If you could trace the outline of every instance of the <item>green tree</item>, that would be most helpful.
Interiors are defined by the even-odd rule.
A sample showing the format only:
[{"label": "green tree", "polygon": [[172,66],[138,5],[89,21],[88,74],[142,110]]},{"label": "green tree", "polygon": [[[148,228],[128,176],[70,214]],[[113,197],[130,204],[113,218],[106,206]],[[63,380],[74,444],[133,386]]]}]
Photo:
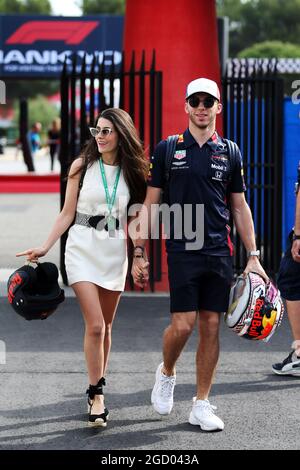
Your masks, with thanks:
[{"label": "green tree", "polygon": [[10,13],[21,13],[21,8],[22,6],[20,0],[0,0],[0,10],[1,14]]},{"label": "green tree", "polygon": [[23,8],[22,13],[33,14],[46,14],[50,15],[52,12],[51,5],[49,1],[50,0],[25,0]]},{"label": "green tree", "polygon": [[43,135],[45,133],[53,120],[59,116],[59,112],[53,104],[49,103],[45,97],[39,94],[35,99],[29,100],[29,122],[31,126],[35,122],[41,122],[43,131]]},{"label": "green tree", "polygon": [[[293,44],[279,41],[265,41],[263,42],[254,44],[248,48],[245,49],[238,54],[238,57],[243,58],[300,58],[300,45]],[[286,73],[281,75],[284,80],[284,90],[286,95],[290,96],[293,91],[292,83],[299,78],[297,74]]]},{"label": "green tree", "polygon": [[[28,110],[29,120],[29,127],[35,122],[40,122],[42,125],[42,132],[43,136],[46,136],[47,130],[50,126],[52,121],[59,116],[59,112],[54,105],[48,102],[46,98],[42,95],[38,95],[37,97],[29,100]],[[14,110],[14,123],[18,128],[19,116],[19,103],[15,101]]]},{"label": "green tree", "polygon": [[51,14],[52,10],[51,9],[51,5],[49,0],[0,0],[0,12],[3,14],[9,13],[24,14]]},{"label": "green tree", "polygon": [[277,41],[265,41],[260,43],[256,43],[240,52],[237,57],[246,58],[300,58],[300,45],[297,45],[285,42]]},{"label": "green tree", "polygon": [[231,22],[238,21],[240,21],[241,17],[241,11],[242,5],[240,0],[216,0],[217,10],[218,17],[219,16],[227,16],[229,17]]},{"label": "green tree", "polygon": [[258,43],[266,41],[272,41],[276,40],[285,42],[296,43],[300,44],[300,0],[245,0],[242,2],[238,0],[217,0],[218,15],[227,15],[230,19],[230,55],[234,57],[242,50],[252,45],[254,39]]},{"label": "green tree", "polygon": [[7,99],[10,101],[15,99],[24,98],[29,98],[35,96],[39,94],[50,95],[57,93],[59,90],[60,85],[59,80],[53,80],[55,79],[47,80],[21,80],[23,79],[15,80],[8,78],[5,79],[6,87]]},{"label": "green tree", "polygon": [[126,0],[80,0],[79,5],[82,9],[83,14],[121,14],[125,14],[125,6]]}]

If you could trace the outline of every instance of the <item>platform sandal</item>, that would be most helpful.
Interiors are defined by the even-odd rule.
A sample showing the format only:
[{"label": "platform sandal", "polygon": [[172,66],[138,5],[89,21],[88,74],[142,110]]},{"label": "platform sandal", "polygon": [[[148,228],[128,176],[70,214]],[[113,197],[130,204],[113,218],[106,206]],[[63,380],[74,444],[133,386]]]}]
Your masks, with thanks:
[{"label": "platform sandal", "polygon": [[86,392],[88,395],[88,425],[94,427],[107,427],[107,417],[109,413],[107,408],[104,408],[104,412],[100,414],[92,414],[92,408],[94,401],[95,395],[103,395],[103,390],[102,386],[105,385],[105,380],[103,377],[98,381],[97,385],[90,385]]}]

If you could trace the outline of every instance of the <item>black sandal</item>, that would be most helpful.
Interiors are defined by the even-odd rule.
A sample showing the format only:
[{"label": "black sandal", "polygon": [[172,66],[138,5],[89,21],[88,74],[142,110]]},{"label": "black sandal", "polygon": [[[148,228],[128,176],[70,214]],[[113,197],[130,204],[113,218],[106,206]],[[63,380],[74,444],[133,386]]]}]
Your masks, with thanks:
[{"label": "black sandal", "polygon": [[102,386],[105,385],[105,380],[103,376],[98,382],[97,385],[91,385],[90,383],[89,387],[86,392],[88,395],[88,410],[89,416],[88,425],[90,426],[99,427],[97,426],[106,427],[107,425],[107,417],[109,413],[107,408],[104,408],[104,412],[100,414],[93,414],[91,413],[93,404],[94,402],[90,400],[94,399],[95,395],[103,395],[103,391]]}]

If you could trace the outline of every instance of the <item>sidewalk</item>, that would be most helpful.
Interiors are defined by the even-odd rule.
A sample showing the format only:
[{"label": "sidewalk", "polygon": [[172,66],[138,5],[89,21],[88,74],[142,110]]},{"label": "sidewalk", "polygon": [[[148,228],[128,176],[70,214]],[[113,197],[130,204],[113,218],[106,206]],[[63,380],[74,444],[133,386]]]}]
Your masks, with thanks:
[{"label": "sidewalk", "polygon": [[[107,429],[96,431],[87,427],[85,388],[88,384],[82,346],[83,322],[79,307],[71,289],[64,287],[67,298],[54,315],[45,321],[27,322],[15,313],[5,298],[0,298],[0,346],[6,347],[6,363],[0,362],[0,372],[3,378],[0,417],[0,449],[14,450],[23,449],[125,450],[130,449],[156,450],[249,449],[300,449],[299,429],[300,415],[299,400],[300,378],[273,376],[270,365],[284,358],[291,343],[291,335],[286,316],[281,326],[269,343],[247,341],[238,337],[221,323],[221,357],[211,396],[211,403],[218,406],[217,414],[225,421],[225,430],[220,433],[205,433],[187,423],[192,398],[195,393],[195,352],[197,348],[197,332],[191,337],[178,363],[174,410],[171,415],[163,419],[153,411],[150,401],[156,367],[161,361],[162,332],[169,322],[169,300],[167,295],[126,293],[122,297],[114,324],[112,351],[107,377],[106,398],[110,416]],[[6,296],[6,282],[10,273],[24,263],[14,253],[41,243],[49,233],[49,228],[59,211],[59,194],[0,194],[1,229],[0,234],[0,296]],[[26,171],[20,162],[15,162],[12,153],[0,158],[0,172],[13,173],[16,169]],[[59,265],[59,243],[47,254],[47,260]],[[49,162],[42,156],[36,159],[38,171],[46,171]]]},{"label": "sidewalk", "polygon": [[[2,229],[0,232],[0,296],[3,289],[3,283],[14,270],[24,264],[25,258],[17,258],[15,254],[28,248],[40,245],[48,236],[49,230],[60,211],[59,202],[60,194],[20,194],[0,194],[0,203],[1,223]],[[52,249],[47,256],[47,260],[54,263],[59,267],[59,242]]]},{"label": "sidewalk", "polygon": [[[27,168],[23,160],[22,152],[14,147],[5,147],[3,156],[0,153],[0,174],[24,174],[28,173]],[[36,174],[50,174],[50,158],[47,148],[44,148],[37,152],[37,154],[33,158],[35,169]],[[56,158],[54,166],[54,174],[60,172],[60,163]]]},{"label": "sidewalk", "polygon": [[[83,321],[76,299],[68,298],[48,320],[27,322],[16,314],[4,299],[0,299],[0,336],[6,345],[6,364],[0,365],[0,372],[2,376],[0,418],[0,450],[43,450],[47,449],[78,450],[124,450],[128,449],[157,450],[184,450],[259,449],[263,450],[300,449],[299,423],[300,419],[299,396],[300,378],[275,376],[271,371],[271,364],[284,358],[291,342],[290,331],[285,317],[283,324],[268,343],[248,341],[237,336],[221,323],[221,351],[219,363],[210,398],[212,404],[218,407],[216,414],[226,422],[224,432],[206,433],[187,422],[195,390],[195,352],[197,348],[197,336],[195,330],[187,344],[177,365],[177,381],[174,397],[174,408],[170,416],[162,417],[153,410],[150,400],[157,365],[161,362],[162,333],[169,321],[169,300],[165,298],[122,298],[114,324],[111,357],[106,377],[105,402],[110,412],[107,428],[96,430],[87,427],[86,399],[87,377],[83,351]],[[203,455],[196,451],[199,458]]]},{"label": "sidewalk", "polygon": [[[20,193],[13,194],[9,193],[0,193],[0,200],[1,228],[0,235],[0,296],[6,295],[6,283],[9,276],[12,272],[23,264],[24,258],[16,258],[15,254],[30,247],[40,245],[49,234],[49,230],[60,210],[60,195],[57,193],[30,193],[26,194]],[[16,148],[6,147],[4,155],[0,155],[0,175],[13,175],[28,174],[27,168],[23,161],[21,150],[16,157]],[[34,162],[37,174],[41,175],[50,174],[50,157],[48,156],[47,149],[42,149],[34,158]],[[47,260],[59,266],[59,243],[57,243],[47,256]],[[60,170],[60,163],[56,160],[53,174],[58,174]],[[73,295],[71,289],[67,289],[68,294]]]}]

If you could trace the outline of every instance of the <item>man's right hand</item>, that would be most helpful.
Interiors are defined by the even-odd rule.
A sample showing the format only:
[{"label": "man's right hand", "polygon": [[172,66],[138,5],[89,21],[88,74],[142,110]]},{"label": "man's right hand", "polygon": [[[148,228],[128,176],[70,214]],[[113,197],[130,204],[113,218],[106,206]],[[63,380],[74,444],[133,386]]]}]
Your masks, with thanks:
[{"label": "man's right hand", "polygon": [[149,280],[149,271],[148,273],[149,262],[142,257],[133,257],[133,260],[131,273],[135,284],[140,287],[143,288],[146,286]]}]

